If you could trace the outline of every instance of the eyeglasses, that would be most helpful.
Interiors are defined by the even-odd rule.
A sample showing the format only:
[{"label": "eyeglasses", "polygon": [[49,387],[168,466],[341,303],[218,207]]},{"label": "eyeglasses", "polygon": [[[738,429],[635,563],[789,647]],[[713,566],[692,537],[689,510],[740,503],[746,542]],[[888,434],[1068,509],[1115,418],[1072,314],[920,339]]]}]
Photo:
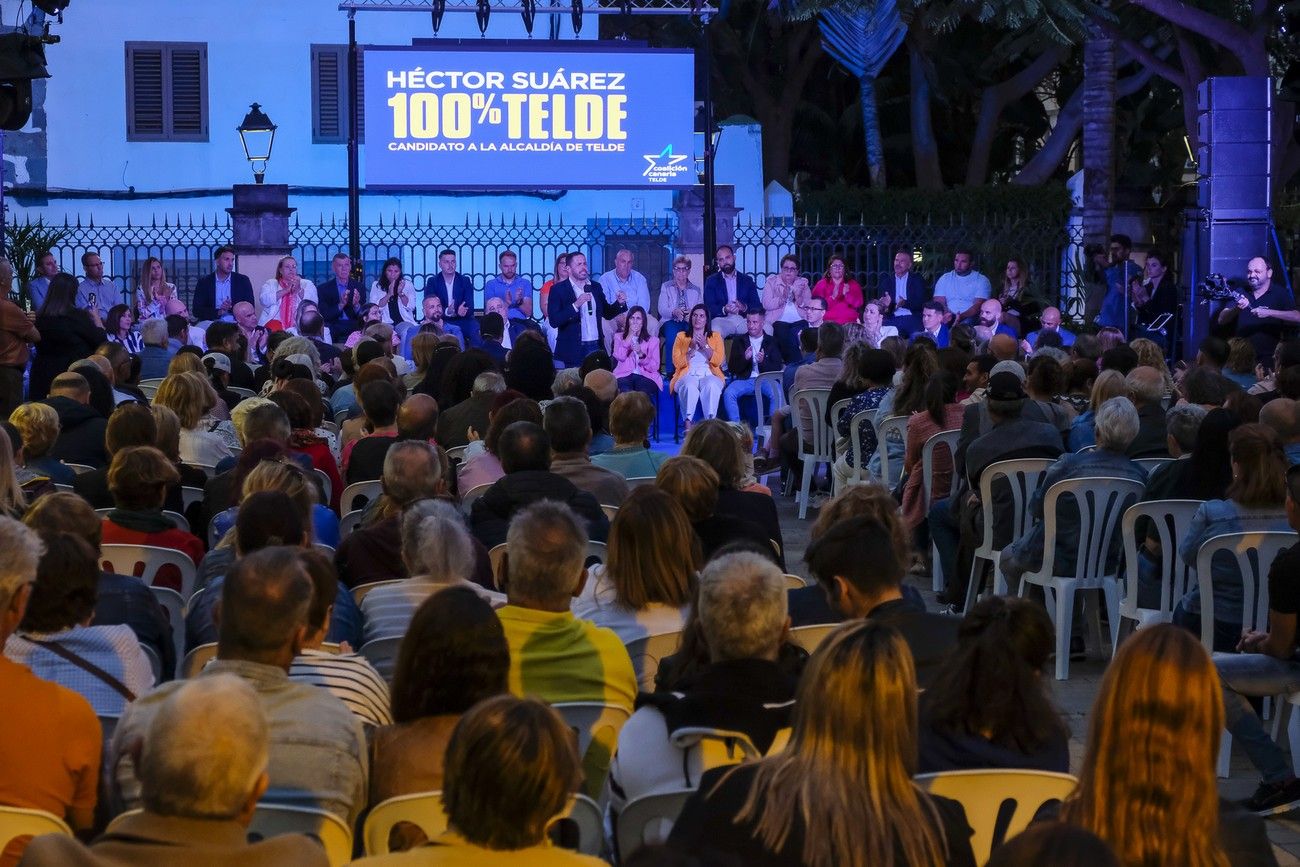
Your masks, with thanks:
[{"label": "eyeglasses", "polygon": [[689,271],[691,267],[684,265],[677,265],[673,267],[673,271]]},{"label": "eyeglasses", "polygon": [[792,264],[782,265],[781,268],[782,271],[798,271],[798,266]]}]

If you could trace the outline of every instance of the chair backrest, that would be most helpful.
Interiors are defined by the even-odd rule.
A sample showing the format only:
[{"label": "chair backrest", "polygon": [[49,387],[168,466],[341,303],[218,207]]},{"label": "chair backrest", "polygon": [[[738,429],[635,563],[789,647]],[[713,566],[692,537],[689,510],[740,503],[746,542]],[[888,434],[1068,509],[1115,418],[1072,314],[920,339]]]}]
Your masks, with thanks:
[{"label": "chair backrest", "polygon": [[505,555],[507,550],[507,543],[501,543],[492,547],[489,551],[489,558],[496,589],[498,590],[504,586],[504,572],[506,561]]},{"label": "chair backrest", "polygon": [[1173,462],[1175,459],[1171,457],[1149,457],[1147,458],[1136,458],[1132,461],[1142,467],[1149,474],[1159,467],[1167,463]]},{"label": "chair backrest", "polygon": [[201,470],[210,478],[216,477],[216,466],[212,464],[206,464],[195,462],[187,462],[187,465]]},{"label": "chair backrest", "polygon": [[[160,657],[152,645],[141,643],[139,646],[144,653],[150,664],[154,679],[154,684],[160,684],[163,680],[162,662]],[[176,628],[173,625],[173,634]]]},{"label": "chair backrest", "polygon": [[487,491],[491,486],[491,484],[482,484],[473,488],[461,495],[461,511],[468,517],[471,513],[473,503]]},{"label": "chair backrest", "polygon": [[[830,393],[830,389],[804,389],[794,393],[791,398],[791,418],[797,433],[798,456],[805,461],[829,462],[834,460],[834,430],[825,420]],[[811,416],[811,430],[805,430],[804,412]]]},{"label": "chair backrest", "polygon": [[[772,413],[786,406],[784,388],[783,371],[777,370],[759,374],[754,384],[754,395],[756,415],[755,437],[766,439],[770,434],[770,418]],[[774,396],[769,407],[764,408],[764,400],[767,392]]]},{"label": "chair backrest", "polygon": [[[185,613],[187,609],[185,597],[176,591],[166,587],[150,586],[150,590],[155,599],[167,614],[171,630],[171,636],[174,649],[174,657],[178,666],[184,654],[185,640]],[[167,672],[169,680],[176,672]],[[147,650],[151,649],[146,645],[142,645]]]},{"label": "chair backrest", "polygon": [[823,640],[842,624],[836,623],[801,626],[792,628],[789,633],[789,641],[801,647],[809,653],[814,652]]},{"label": "chair backrest", "polygon": [[465,459],[465,454],[468,447],[467,444],[446,449],[446,456],[449,462],[462,463]]},{"label": "chair backrest", "polygon": [[803,577],[786,572],[783,576],[787,590],[796,589],[801,589],[807,586],[807,582]]},{"label": "chair backrest", "polygon": [[254,812],[248,831],[250,840],[268,838],[284,834],[299,833],[320,839],[331,867],[340,867],[352,861],[352,833],[346,823],[337,816],[322,809],[263,803],[259,803]]},{"label": "chair backrest", "polygon": [[440,791],[436,791],[398,796],[385,800],[371,809],[364,823],[362,834],[365,855],[370,856],[386,854],[390,851],[389,842],[392,828],[400,822],[406,822],[417,825],[430,841],[446,831],[448,823]]},{"label": "chair backrest", "polygon": [[4,850],[8,843],[16,838],[29,836],[33,837],[50,833],[72,836],[72,830],[62,818],[41,810],[4,806],[0,806],[0,851]]},{"label": "chair backrest", "polygon": [[362,601],[369,592],[374,589],[381,586],[398,583],[401,579],[390,579],[361,584],[352,588],[351,592],[354,600],[359,607]]},{"label": "chair backrest", "polygon": [[[950,457],[955,456],[960,430],[945,430],[937,433],[928,438],[923,446],[921,455],[922,465],[922,479],[924,500],[927,507],[934,502],[933,482],[934,466],[934,454],[936,449],[941,446],[946,448]],[[949,490],[942,495],[949,498],[956,489],[958,477],[954,469],[950,476]]]},{"label": "chair backrest", "polygon": [[95,470],[95,468],[89,465],[74,463],[65,463],[65,465],[79,475],[87,472],[91,472]]},{"label": "chair backrest", "polygon": [[901,477],[903,468],[901,463],[893,464],[890,459],[888,452],[888,441],[905,441],[908,416],[896,415],[877,420],[875,424],[877,440],[877,452],[880,456],[881,470],[881,478],[889,488],[893,489],[898,483]]},{"label": "chair backrest", "polygon": [[964,807],[968,824],[974,831],[971,842],[976,864],[986,863],[995,847],[1024,830],[1042,807],[1055,801],[1063,801],[1077,786],[1077,779],[1067,774],[1040,771],[1000,770],[966,770],[920,775],[915,778],[917,783],[931,794],[956,800]]},{"label": "chair backrest", "polygon": [[1200,596],[1202,642],[1208,650],[1213,648],[1215,609],[1212,574],[1212,565],[1215,555],[1223,550],[1235,556],[1242,579],[1242,627],[1251,630],[1263,630],[1267,628],[1269,606],[1268,571],[1278,552],[1298,542],[1295,532],[1271,531],[1221,534],[1208,540],[1198,549],[1196,567]]},{"label": "chair backrest", "polygon": [[328,506],[332,501],[332,482],[328,474],[318,468],[313,468],[312,472],[315,478],[320,484],[323,496],[323,503]]},{"label": "chair backrest", "polygon": [[616,516],[618,511],[619,506],[605,504],[601,504],[600,507],[609,521],[612,522]]},{"label": "chair backrest", "polygon": [[589,540],[587,546],[586,559],[589,561],[594,558],[600,563],[605,563],[608,559],[608,548],[606,543],[595,540]]},{"label": "chair backrest", "polygon": [[189,599],[193,593],[197,582],[197,570],[189,556],[173,549],[144,545],[102,544],[100,558],[104,570],[139,577],[147,584],[152,586],[162,566],[173,566],[180,572],[181,580],[180,594],[182,599]]},{"label": "chair backrest", "polygon": [[[1043,510],[1045,530],[1043,564],[1038,574],[1084,580],[1095,580],[1106,576],[1108,555],[1118,538],[1120,523],[1124,511],[1141,497],[1145,487],[1144,482],[1118,477],[1087,477],[1060,481],[1052,485],[1045,494]],[[1074,574],[1058,576],[1055,570],[1055,548],[1058,501],[1065,496],[1073,497],[1078,507],[1079,521],[1078,547],[1076,553]]]},{"label": "chair backrest", "polygon": [[644,845],[657,845],[665,842],[687,799],[694,793],[694,789],[683,789],[674,791],[644,796],[629,802],[618,816],[617,841],[620,861],[625,860]]},{"label": "chair backrest", "polygon": [[75,493],[74,485],[63,483],[54,483],[55,490],[60,492]]},{"label": "chair backrest", "polygon": [[652,476],[646,477],[630,477],[625,480],[629,488],[632,489],[645,484],[654,484],[656,477]]},{"label": "chair backrest", "polygon": [[574,822],[578,830],[578,853],[594,857],[599,856],[604,844],[603,810],[593,799],[582,794],[577,794],[571,802],[566,818]]},{"label": "chair backrest", "polygon": [[346,486],[343,491],[340,500],[340,512],[343,514],[362,509],[371,501],[379,497],[382,493],[382,482],[378,480],[367,481],[354,483]]},{"label": "chair backrest", "polygon": [[357,529],[365,510],[359,509],[344,514],[340,520],[339,527],[339,538],[341,542]]},{"label": "chair backrest", "polygon": [[369,661],[382,677],[391,684],[394,675],[397,658],[401,642],[401,636],[374,639],[363,644],[358,652]]},{"label": "chair backrest", "polygon": [[856,413],[849,419],[847,445],[848,450],[852,457],[851,480],[860,480],[867,477],[870,455],[864,455],[861,450],[861,428],[864,424],[870,426],[874,429],[878,413],[878,409],[865,409]]},{"label": "chair backrest", "polygon": [[[187,518],[181,514],[170,510],[163,510],[162,514],[169,519],[175,528],[182,530],[186,532],[191,532],[189,523]],[[106,517],[114,510],[112,507],[95,509],[96,514],[102,517]],[[200,500],[202,492],[200,490]]]},{"label": "chair backrest", "polygon": [[639,688],[645,692],[653,692],[655,679],[660,661],[664,658],[677,652],[680,644],[681,631],[675,631],[645,636],[633,640],[625,644],[638,678]]},{"label": "chair backrest", "polygon": [[163,380],[160,378],[141,379],[137,385],[137,387],[151,402],[155,396],[156,392]]},{"label": "chair backrest", "polygon": [[631,714],[626,707],[598,702],[559,702],[551,704],[575,732],[578,740],[578,754],[582,759],[585,776],[584,792],[597,798],[603,788],[619,733]]},{"label": "chair backrest", "polygon": [[236,386],[227,386],[227,390],[228,390],[238,395],[242,398],[251,398],[257,396],[253,390],[247,388]]},{"label": "chair backrest", "polygon": [[851,402],[852,398],[844,398],[835,402],[831,407],[829,415],[831,427],[837,429],[841,415],[847,408]]},{"label": "chair backrest", "polygon": [[1121,527],[1126,570],[1125,596],[1122,610],[1137,613],[1139,550],[1146,541],[1136,537],[1137,522],[1144,517],[1153,523],[1160,544],[1161,594],[1159,606],[1160,622],[1170,622],[1174,604],[1185,595],[1196,575],[1194,567],[1184,562],[1178,551],[1180,541],[1186,536],[1192,520],[1202,500],[1157,500],[1137,503],[1125,510]]},{"label": "chair backrest", "polygon": [[989,553],[996,551],[994,536],[995,524],[993,484],[997,478],[1003,478],[1009,485],[1013,508],[1011,526],[1002,528],[1007,534],[1004,538],[1017,539],[1027,532],[1030,522],[1028,503],[1048,469],[1054,461],[1046,458],[1030,458],[995,462],[987,466],[981,474],[979,485],[983,514],[984,538],[980,547],[982,552]]},{"label": "chair backrest", "polygon": [[196,646],[185,655],[179,666],[178,676],[183,679],[189,679],[198,675],[211,659],[215,658],[217,651],[217,644],[213,642]]},{"label": "chair backrest", "polygon": [[198,487],[182,486],[182,499],[183,509],[187,510],[196,503],[204,501],[204,490]]}]

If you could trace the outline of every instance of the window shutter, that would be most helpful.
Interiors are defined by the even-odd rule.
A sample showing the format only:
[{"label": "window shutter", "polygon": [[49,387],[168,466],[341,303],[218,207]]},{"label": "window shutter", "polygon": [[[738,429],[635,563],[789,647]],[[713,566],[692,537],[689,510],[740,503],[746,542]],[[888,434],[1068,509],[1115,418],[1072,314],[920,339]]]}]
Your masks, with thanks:
[{"label": "window shutter", "polygon": [[165,134],[163,48],[128,48],[127,54],[128,70],[128,133],[133,138],[162,138]]},{"label": "window shutter", "polygon": [[171,133],[174,138],[207,138],[204,85],[204,49],[196,47],[177,48],[170,50],[171,96]]},{"label": "window shutter", "polygon": [[313,45],[311,49],[312,65],[313,116],[313,140],[322,143],[338,142],[345,139],[346,133],[343,123],[343,102],[340,92],[343,79],[340,69],[341,56],[336,46]]},{"label": "window shutter", "polygon": [[[364,86],[364,50],[358,49],[358,56],[356,86],[358,97],[358,143],[365,144],[365,109]],[[346,56],[346,47],[344,51]]]}]

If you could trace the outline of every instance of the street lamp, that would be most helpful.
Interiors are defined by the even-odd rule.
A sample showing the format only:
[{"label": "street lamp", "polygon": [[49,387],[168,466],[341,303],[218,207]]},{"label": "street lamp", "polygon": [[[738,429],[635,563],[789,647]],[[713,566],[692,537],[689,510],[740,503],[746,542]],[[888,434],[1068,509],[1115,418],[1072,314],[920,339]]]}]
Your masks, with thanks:
[{"label": "street lamp", "polygon": [[255,184],[263,184],[267,163],[270,158],[277,127],[261,109],[260,105],[256,102],[250,105],[250,110],[237,128],[246,157],[250,163],[255,177]]}]

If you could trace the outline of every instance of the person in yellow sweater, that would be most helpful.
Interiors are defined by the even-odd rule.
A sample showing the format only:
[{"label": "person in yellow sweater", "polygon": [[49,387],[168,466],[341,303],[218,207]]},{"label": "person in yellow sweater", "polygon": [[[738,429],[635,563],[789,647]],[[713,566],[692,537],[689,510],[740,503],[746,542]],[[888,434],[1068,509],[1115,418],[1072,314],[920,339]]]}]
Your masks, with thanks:
[{"label": "person in yellow sweater", "polygon": [[711,329],[707,309],[702,303],[692,309],[689,315],[689,329],[677,335],[673,347],[673,360],[675,371],[670,382],[670,390],[678,395],[686,426],[689,431],[698,404],[707,420],[715,418],[725,379],[722,370],[724,355],[722,337]]}]

